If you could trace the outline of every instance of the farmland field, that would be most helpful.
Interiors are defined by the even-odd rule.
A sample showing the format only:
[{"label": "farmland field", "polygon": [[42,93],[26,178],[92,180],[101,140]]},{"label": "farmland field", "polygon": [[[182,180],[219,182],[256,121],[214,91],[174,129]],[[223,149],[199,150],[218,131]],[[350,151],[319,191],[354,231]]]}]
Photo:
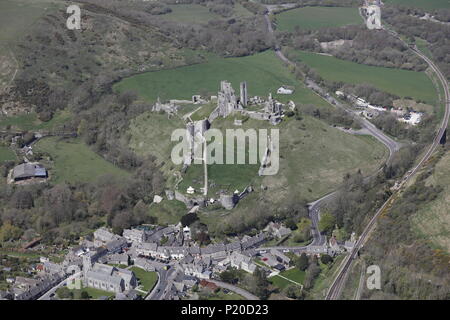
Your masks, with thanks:
[{"label": "farmland field", "polygon": [[[52,137],[48,138],[44,138],[36,143],[34,150],[50,154],[52,162],[49,172],[50,180],[55,183],[66,182],[85,182],[95,180],[97,177],[108,174],[124,177],[128,176],[127,172],[113,165],[91,150],[84,143],[77,139],[67,139],[61,140],[57,137]],[[44,166],[47,163],[43,162]]]},{"label": "farmland field", "polygon": [[300,103],[310,103],[320,105],[327,105],[324,101],[300,84],[289,71],[278,59],[272,51],[262,53],[240,58],[221,58],[214,56],[210,56],[207,63],[198,64],[189,66],[146,73],[126,78],[114,86],[115,90],[121,91],[130,90],[136,91],[142,98],[149,102],[154,102],[159,96],[162,100],[175,99],[191,99],[192,95],[201,93],[205,96],[217,94],[221,80],[227,80],[231,82],[234,89],[238,94],[240,82],[247,80],[249,96],[257,95],[267,97],[270,92],[274,93],[282,85],[290,85],[295,87],[294,95],[278,97],[275,93],[274,97],[282,100],[290,99]]},{"label": "farmland field", "polygon": [[445,8],[450,8],[450,1],[448,0],[385,0],[386,4],[399,5],[411,7],[415,7],[425,9],[431,10]]},{"label": "farmland field", "polygon": [[353,24],[362,24],[363,21],[358,12],[358,8],[334,7],[304,7],[286,11],[276,15],[276,22],[277,20],[276,29],[279,31],[293,31],[297,26],[303,29],[307,29],[309,30],[330,27],[336,27]]},{"label": "farmland field", "polygon": [[303,51],[297,51],[298,59],[317,71],[324,79],[332,81],[341,81],[354,84],[367,83],[371,84],[381,90],[403,97],[411,97],[417,100],[421,100],[431,104],[435,104],[437,97],[436,91],[431,80],[426,75],[424,72],[419,72],[389,68],[370,66],[365,65],[342,60],[337,58]]}]

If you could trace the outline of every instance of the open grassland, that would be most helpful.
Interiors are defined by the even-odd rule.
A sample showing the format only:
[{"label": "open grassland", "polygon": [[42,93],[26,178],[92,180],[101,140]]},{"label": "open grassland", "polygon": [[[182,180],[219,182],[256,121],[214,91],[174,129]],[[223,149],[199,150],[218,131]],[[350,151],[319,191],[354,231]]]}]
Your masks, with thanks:
[{"label": "open grassland", "polygon": [[148,292],[149,291],[153,288],[157,281],[158,277],[156,272],[146,271],[144,269],[137,267],[131,267],[130,270],[133,271],[141,286],[141,290]]},{"label": "open grassland", "polygon": [[179,166],[172,165],[171,154],[172,149],[177,142],[171,142],[171,136],[173,131],[177,129],[181,129],[185,128],[185,124],[183,120],[176,116],[169,119],[166,114],[151,112],[146,112],[131,121],[128,132],[130,139],[129,146],[138,154],[143,156],[152,155],[157,158],[157,163],[161,165],[163,172],[170,178],[174,176],[169,175],[175,170],[179,170]]},{"label": "open grassland", "polygon": [[428,178],[427,183],[442,186],[444,189],[435,200],[427,204],[416,213],[412,218],[413,225],[415,226],[415,231],[424,238],[431,241],[436,246],[450,252],[450,154],[448,151],[436,165],[433,175]]},{"label": "open grassland", "polygon": [[0,146],[0,164],[4,161],[12,160],[16,160],[16,156],[12,150],[8,147],[4,146]]},{"label": "open grassland", "polygon": [[[124,177],[128,176],[127,172],[115,166],[104,159],[93,151],[81,141],[77,139],[61,139],[57,137],[48,137],[37,142],[34,148],[36,151],[43,152],[50,155],[51,159],[48,168],[51,181],[55,183],[66,182],[86,182],[95,180],[98,177],[107,174]],[[46,161],[42,163],[47,165]]]},{"label": "open grassland", "polygon": [[297,27],[308,30],[319,29],[329,27],[336,27],[354,24],[362,24],[363,21],[358,12],[358,8],[336,7],[305,7],[301,8],[285,11],[276,15],[276,29],[279,31],[292,31]]},{"label": "open grassland", "polygon": [[314,118],[306,117],[301,121],[290,120],[283,123],[280,127],[280,170],[277,175],[264,177],[264,184],[281,190],[293,189],[305,199],[312,200],[324,195],[339,185],[347,172],[354,172],[359,169],[366,175],[373,173],[382,163],[388,154],[386,148],[371,137],[351,135],[329,126]]},{"label": "open grassland", "polygon": [[21,0],[2,0],[0,3],[0,43],[4,42],[16,41],[24,36],[27,31],[31,28],[36,20],[49,11],[62,6],[62,2],[49,0],[35,0],[31,1]]},{"label": "open grassland", "polygon": [[245,57],[235,58],[221,58],[210,55],[206,63],[145,73],[127,78],[116,84],[114,88],[119,91],[131,90],[136,92],[144,99],[149,102],[155,102],[159,96],[162,100],[177,99],[190,99],[195,94],[201,94],[205,96],[216,95],[220,85],[220,80],[227,80],[231,82],[236,93],[239,94],[239,82],[247,81],[249,96],[257,96],[267,97],[270,92],[275,93],[278,88],[283,85],[289,85],[295,88],[294,94],[280,97],[275,94],[273,95],[281,101],[291,100],[302,104],[310,103],[324,106],[327,104],[299,82],[293,76],[271,50],[266,52]]},{"label": "open grassland", "polygon": [[385,0],[385,4],[400,5],[410,7],[415,7],[430,10],[448,8],[450,8],[450,1],[448,0]]},{"label": "open grassland", "polygon": [[177,224],[181,218],[187,211],[186,207],[184,203],[176,200],[164,200],[158,204],[154,203],[151,205],[149,211],[150,215],[157,218],[157,224],[162,225]]},{"label": "open grassland", "polygon": [[[335,128],[329,126],[323,122],[314,118],[306,116],[301,122],[287,117],[276,129],[280,129],[280,170],[277,175],[261,178],[257,175],[259,164],[230,165],[224,164],[216,164],[208,165],[208,179],[211,196],[221,189],[230,191],[241,190],[250,183],[257,185],[262,180],[273,189],[278,189],[282,194],[289,185],[305,198],[312,200],[330,191],[340,183],[344,174],[361,169],[365,175],[376,170],[383,161],[387,155],[386,149],[371,137],[351,135]],[[170,155],[175,142],[169,144],[171,132],[177,128],[184,128],[183,122],[178,118],[167,119],[167,115],[148,112],[135,119],[130,126],[130,147],[140,155],[154,154],[163,166],[164,172],[175,181],[173,174],[179,168],[171,163]],[[211,127],[223,130],[236,128],[249,129],[267,129],[274,128],[268,122],[249,119],[243,123],[242,127],[233,126],[234,117],[230,116],[226,119],[216,119]],[[191,184],[196,190],[203,186],[203,165],[195,164],[189,167],[178,188],[183,191]]]},{"label": "open grassland", "polygon": [[176,22],[185,23],[206,23],[210,20],[217,19],[221,17],[216,14],[212,13],[204,6],[196,4],[178,4],[176,5],[172,5],[168,6],[173,10],[171,12],[162,16],[165,19]]},{"label": "open grassland", "polygon": [[370,66],[365,65],[342,60],[334,57],[301,51],[297,51],[298,55],[298,60],[301,61],[317,71],[324,79],[332,81],[341,81],[354,84],[367,83],[371,84],[381,90],[403,97],[411,97],[431,104],[435,104],[437,99],[436,92],[432,82],[424,72],[419,72],[389,68]]}]

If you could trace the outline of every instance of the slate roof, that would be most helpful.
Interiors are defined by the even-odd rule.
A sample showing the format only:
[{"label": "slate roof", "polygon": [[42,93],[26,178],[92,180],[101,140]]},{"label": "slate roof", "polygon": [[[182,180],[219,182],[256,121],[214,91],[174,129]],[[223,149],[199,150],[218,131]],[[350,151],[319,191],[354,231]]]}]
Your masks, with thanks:
[{"label": "slate roof", "polygon": [[24,163],[17,166],[13,169],[13,179],[19,179],[36,177],[40,177],[44,178],[47,177],[47,173],[46,169],[39,164],[36,164]]}]

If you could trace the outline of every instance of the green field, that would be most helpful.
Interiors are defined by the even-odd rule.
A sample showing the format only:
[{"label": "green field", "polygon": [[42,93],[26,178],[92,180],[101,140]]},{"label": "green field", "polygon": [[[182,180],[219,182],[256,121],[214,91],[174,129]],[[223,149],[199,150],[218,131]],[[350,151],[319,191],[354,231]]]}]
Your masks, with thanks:
[{"label": "green field", "polygon": [[43,131],[52,129],[62,125],[72,117],[71,113],[66,110],[58,110],[50,121],[46,122],[43,122],[38,119],[36,113],[23,114],[15,116],[7,117],[0,117],[0,129],[5,129],[9,126],[13,130],[21,130],[34,131],[43,130]]},{"label": "green field", "polygon": [[385,0],[385,4],[401,5],[403,6],[414,7],[431,10],[438,9],[446,8],[450,8],[450,0]]},{"label": "green field", "polygon": [[220,80],[227,80],[231,82],[236,93],[239,93],[239,82],[247,81],[249,97],[255,95],[267,97],[270,92],[274,93],[281,85],[292,85],[296,90],[293,95],[278,97],[275,93],[274,97],[283,100],[289,99],[305,104],[310,103],[320,105],[326,104],[323,100],[299,83],[289,71],[275,55],[273,51],[267,51],[262,53],[240,58],[221,58],[214,56],[209,56],[208,62],[194,65],[177,68],[145,73],[127,78],[116,84],[113,89],[120,91],[131,90],[136,92],[144,99],[149,102],[155,102],[159,96],[162,100],[177,99],[191,99],[192,95],[202,93],[206,95],[216,95],[220,85]]},{"label": "green field", "polygon": [[[109,174],[124,177],[128,176],[127,172],[106,161],[78,139],[61,139],[57,137],[49,137],[38,141],[34,147],[36,151],[47,153],[51,156],[52,164],[48,166],[50,179],[55,183],[59,183],[64,181],[69,182],[85,182],[92,181],[100,176]],[[41,163],[47,165],[46,161]]]},{"label": "green field", "polygon": [[412,222],[416,233],[420,235],[425,239],[429,240],[436,246],[450,252],[450,167],[450,154],[448,151],[436,165],[434,172],[427,180],[427,184],[439,185],[443,187],[444,189],[435,200],[427,204],[412,216]]},{"label": "green field", "polygon": [[431,104],[435,104],[437,98],[436,91],[431,80],[426,75],[424,72],[418,72],[389,68],[370,66],[351,62],[324,55],[302,51],[297,51],[298,59],[317,71],[324,79],[332,81],[341,81],[354,84],[369,83],[381,90],[403,97],[411,97],[417,100],[421,100]]},{"label": "green field", "polygon": [[181,218],[187,211],[185,204],[179,201],[175,200],[167,201],[169,200],[164,200],[158,204],[154,203],[151,205],[149,211],[151,216],[157,217],[157,223],[160,225],[177,224],[181,219]]},{"label": "green field", "polygon": [[298,8],[286,11],[276,15],[276,29],[279,31],[294,31],[296,26],[297,28],[310,30],[331,27],[336,27],[354,24],[362,24],[363,21],[358,12],[358,8],[336,7],[304,7],[302,8]]},{"label": "green field", "polygon": [[286,279],[289,279],[293,281],[298,283],[303,284],[304,279],[305,275],[305,272],[300,270],[296,268],[292,268],[292,269],[287,270],[280,273],[281,276],[286,277],[284,278],[280,277],[279,275],[274,276],[270,278],[269,279],[272,284],[277,287],[281,289],[281,290],[290,285],[294,285],[296,284]]},{"label": "green field", "polygon": [[138,267],[131,267],[130,270],[133,271],[137,279],[138,279],[142,290],[147,292],[151,290],[153,288],[157,281],[158,277],[156,272],[148,272]]},{"label": "green field", "polygon": [[293,120],[280,125],[280,170],[277,175],[264,177],[264,184],[272,186],[271,190],[279,188],[281,194],[286,188],[295,190],[298,195],[306,199],[312,200],[324,195],[341,183],[343,175],[348,172],[354,172],[360,168],[364,175],[372,174],[387,157],[387,149],[372,137],[351,135],[329,126],[315,118],[305,117],[301,125]]},{"label": "green field", "polygon": [[0,146],[0,164],[4,161],[12,160],[16,160],[16,156],[14,152],[9,148],[4,146]]},{"label": "green field", "polygon": [[162,16],[164,19],[176,22],[187,23],[206,23],[210,20],[217,19],[221,17],[216,14],[209,12],[207,7],[196,4],[178,4],[176,5],[172,5],[168,6],[173,10],[171,12]]}]

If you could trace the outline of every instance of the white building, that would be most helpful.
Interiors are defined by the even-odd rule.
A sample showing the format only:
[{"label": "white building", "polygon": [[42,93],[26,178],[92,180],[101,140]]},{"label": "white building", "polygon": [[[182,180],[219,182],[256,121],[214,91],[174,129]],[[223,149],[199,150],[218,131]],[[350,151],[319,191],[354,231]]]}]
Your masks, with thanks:
[{"label": "white building", "polygon": [[283,86],[279,88],[278,87],[277,94],[293,94],[294,90],[287,88]]}]

